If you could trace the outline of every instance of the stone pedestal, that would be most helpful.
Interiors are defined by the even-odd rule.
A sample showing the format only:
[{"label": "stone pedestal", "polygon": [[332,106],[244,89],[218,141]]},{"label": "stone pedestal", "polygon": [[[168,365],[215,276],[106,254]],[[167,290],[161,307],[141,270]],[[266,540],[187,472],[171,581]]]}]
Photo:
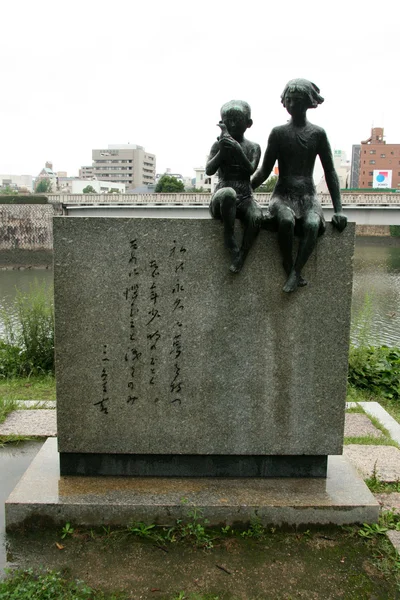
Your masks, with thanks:
[{"label": "stone pedestal", "polygon": [[347,525],[357,523],[372,523],[378,521],[379,505],[356,471],[343,456],[329,456],[327,478],[207,478],[77,477],[60,477],[58,454],[55,439],[48,439],[8,499],[5,508],[7,530],[40,525],[62,527],[67,521],[76,526],[99,526],[104,525],[127,526],[133,522],[155,523],[170,526],[174,525],[177,519],[190,520],[187,513],[195,507],[200,510],[211,526],[233,525],[246,526],[256,516],[264,526],[290,526]]},{"label": "stone pedestal", "polygon": [[275,233],[262,231],[239,276],[229,274],[229,257],[223,248],[221,223],[212,220],[128,218],[62,218],[54,218],[57,407],[61,474],[86,475],[189,476],[326,476],[327,456],[342,453],[350,316],[354,223],[340,235],[330,224],[303,272],[310,284],[290,296],[281,292],[285,279]]}]

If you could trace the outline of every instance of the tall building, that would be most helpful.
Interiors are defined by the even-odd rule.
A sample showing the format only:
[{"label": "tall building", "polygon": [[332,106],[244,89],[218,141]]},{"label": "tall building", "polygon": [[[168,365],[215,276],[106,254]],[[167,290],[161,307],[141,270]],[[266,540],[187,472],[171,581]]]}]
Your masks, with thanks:
[{"label": "tall building", "polygon": [[387,144],[384,138],[384,129],[376,127],[371,129],[371,136],[366,140],[361,142],[359,158],[359,169],[358,188],[370,188],[377,189],[400,188],[400,144]]},{"label": "tall building", "polygon": [[[349,187],[350,171],[350,163],[347,159],[346,154],[343,150],[334,150],[333,157],[333,161],[335,170],[338,176],[339,181],[340,189],[344,189]],[[329,192],[325,177],[325,174],[323,174],[320,181],[317,186],[317,192],[320,193],[329,193]]]},{"label": "tall building", "polygon": [[125,183],[127,191],[128,189],[155,183],[156,167],[156,156],[147,152],[142,146],[127,144],[120,145],[109,145],[107,149],[96,149],[92,150],[92,157],[93,163],[91,167],[85,166],[81,167],[80,172],[80,178],[120,183]]}]

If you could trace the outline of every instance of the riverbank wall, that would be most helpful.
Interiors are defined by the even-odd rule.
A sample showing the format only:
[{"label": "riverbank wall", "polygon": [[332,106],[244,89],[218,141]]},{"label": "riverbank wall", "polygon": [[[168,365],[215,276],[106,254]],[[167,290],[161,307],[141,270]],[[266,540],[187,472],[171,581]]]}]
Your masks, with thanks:
[{"label": "riverbank wall", "polygon": [[[53,217],[63,214],[62,203],[52,200],[47,204],[0,204],[0,268],[48,267],[52,264],[53,244]],[[356,225],[356,236],[381,237],[391,237],[390,226],[378,226]]]},{"label": "riverbank wall", "polygon": [[0,268],[16,268],[28,266],[37,267],[47,267],[52,264],[53,244],[53,217],[62,214],[62,205],[55,204],[0,204]]}]

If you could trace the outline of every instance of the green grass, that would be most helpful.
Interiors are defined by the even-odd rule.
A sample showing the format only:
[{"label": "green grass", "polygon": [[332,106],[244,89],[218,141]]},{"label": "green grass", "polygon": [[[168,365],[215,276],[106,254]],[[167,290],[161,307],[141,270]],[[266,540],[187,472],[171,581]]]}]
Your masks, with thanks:
[{"label": "green grass", "polygon": [[364,390],[359,389],[352,386],[348,386],[347,396],[346,401],[351,402],[372,402],[370,401],[378,402],[396,421],[400,423],[400,402],[397,400],[393,400],[386,398],[381,395]]},{"label": "green grass", "polygon": [[116,600],[125,598],[126,596],[114,594],[107,594],[93,589],[83,583],[78,581],[74,582],[69,581],[63,577],[61,573],[50,571],[39,573],[35,573],[30,569],[25,571],[15,571],[10,574],[6,580],[0,582],[0,600],[91,600]]},{"label": "green grass", "polygon": [[22,378],[6,378],[0,379],[0,399],[7,400],[35,400],[39,401],[56,399],[55,380],[54,376],[50,375],[41,376]]},{"label": "green grass", "polygon": [[344,445],[355,444],[365,445],[388,446],[393,446],[400,449],[400,445],[394,441],[389,437],[375,437],[371,435],[365,435],[367,436],[351,437],[344,437]]},{"label": "green grass", "polygon": [[351,414],[353,413],[360,414],[365,414],[365,412],[361,406],[357,406],[355,407],[351,407],[353,408],[346,409],[346,415],[347,413]]}]

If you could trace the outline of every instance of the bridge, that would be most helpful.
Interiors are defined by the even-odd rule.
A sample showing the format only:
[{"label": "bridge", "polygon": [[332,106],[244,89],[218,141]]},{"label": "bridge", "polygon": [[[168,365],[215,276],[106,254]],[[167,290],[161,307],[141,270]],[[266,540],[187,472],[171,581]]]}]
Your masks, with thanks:
[{"label": "bridge", "polygon": [[[186,194],[181,194],[49,194],[48,198],[51,203],[62,205],[63,213],[72,216],[128,216],[147,217],[209,218],[208,206],[211,194]],[[350,193],[342,192],[342,199],[343,209],[349,220],[361,225],[400,225],[400,194],[392,193]],[[320,194],[319,198],[323,207],[326,220],[331,220],[333,209],[329,194]],[[256,194],[255,198],[260,205],[266,209],[270,200],[271,194]]]}]

